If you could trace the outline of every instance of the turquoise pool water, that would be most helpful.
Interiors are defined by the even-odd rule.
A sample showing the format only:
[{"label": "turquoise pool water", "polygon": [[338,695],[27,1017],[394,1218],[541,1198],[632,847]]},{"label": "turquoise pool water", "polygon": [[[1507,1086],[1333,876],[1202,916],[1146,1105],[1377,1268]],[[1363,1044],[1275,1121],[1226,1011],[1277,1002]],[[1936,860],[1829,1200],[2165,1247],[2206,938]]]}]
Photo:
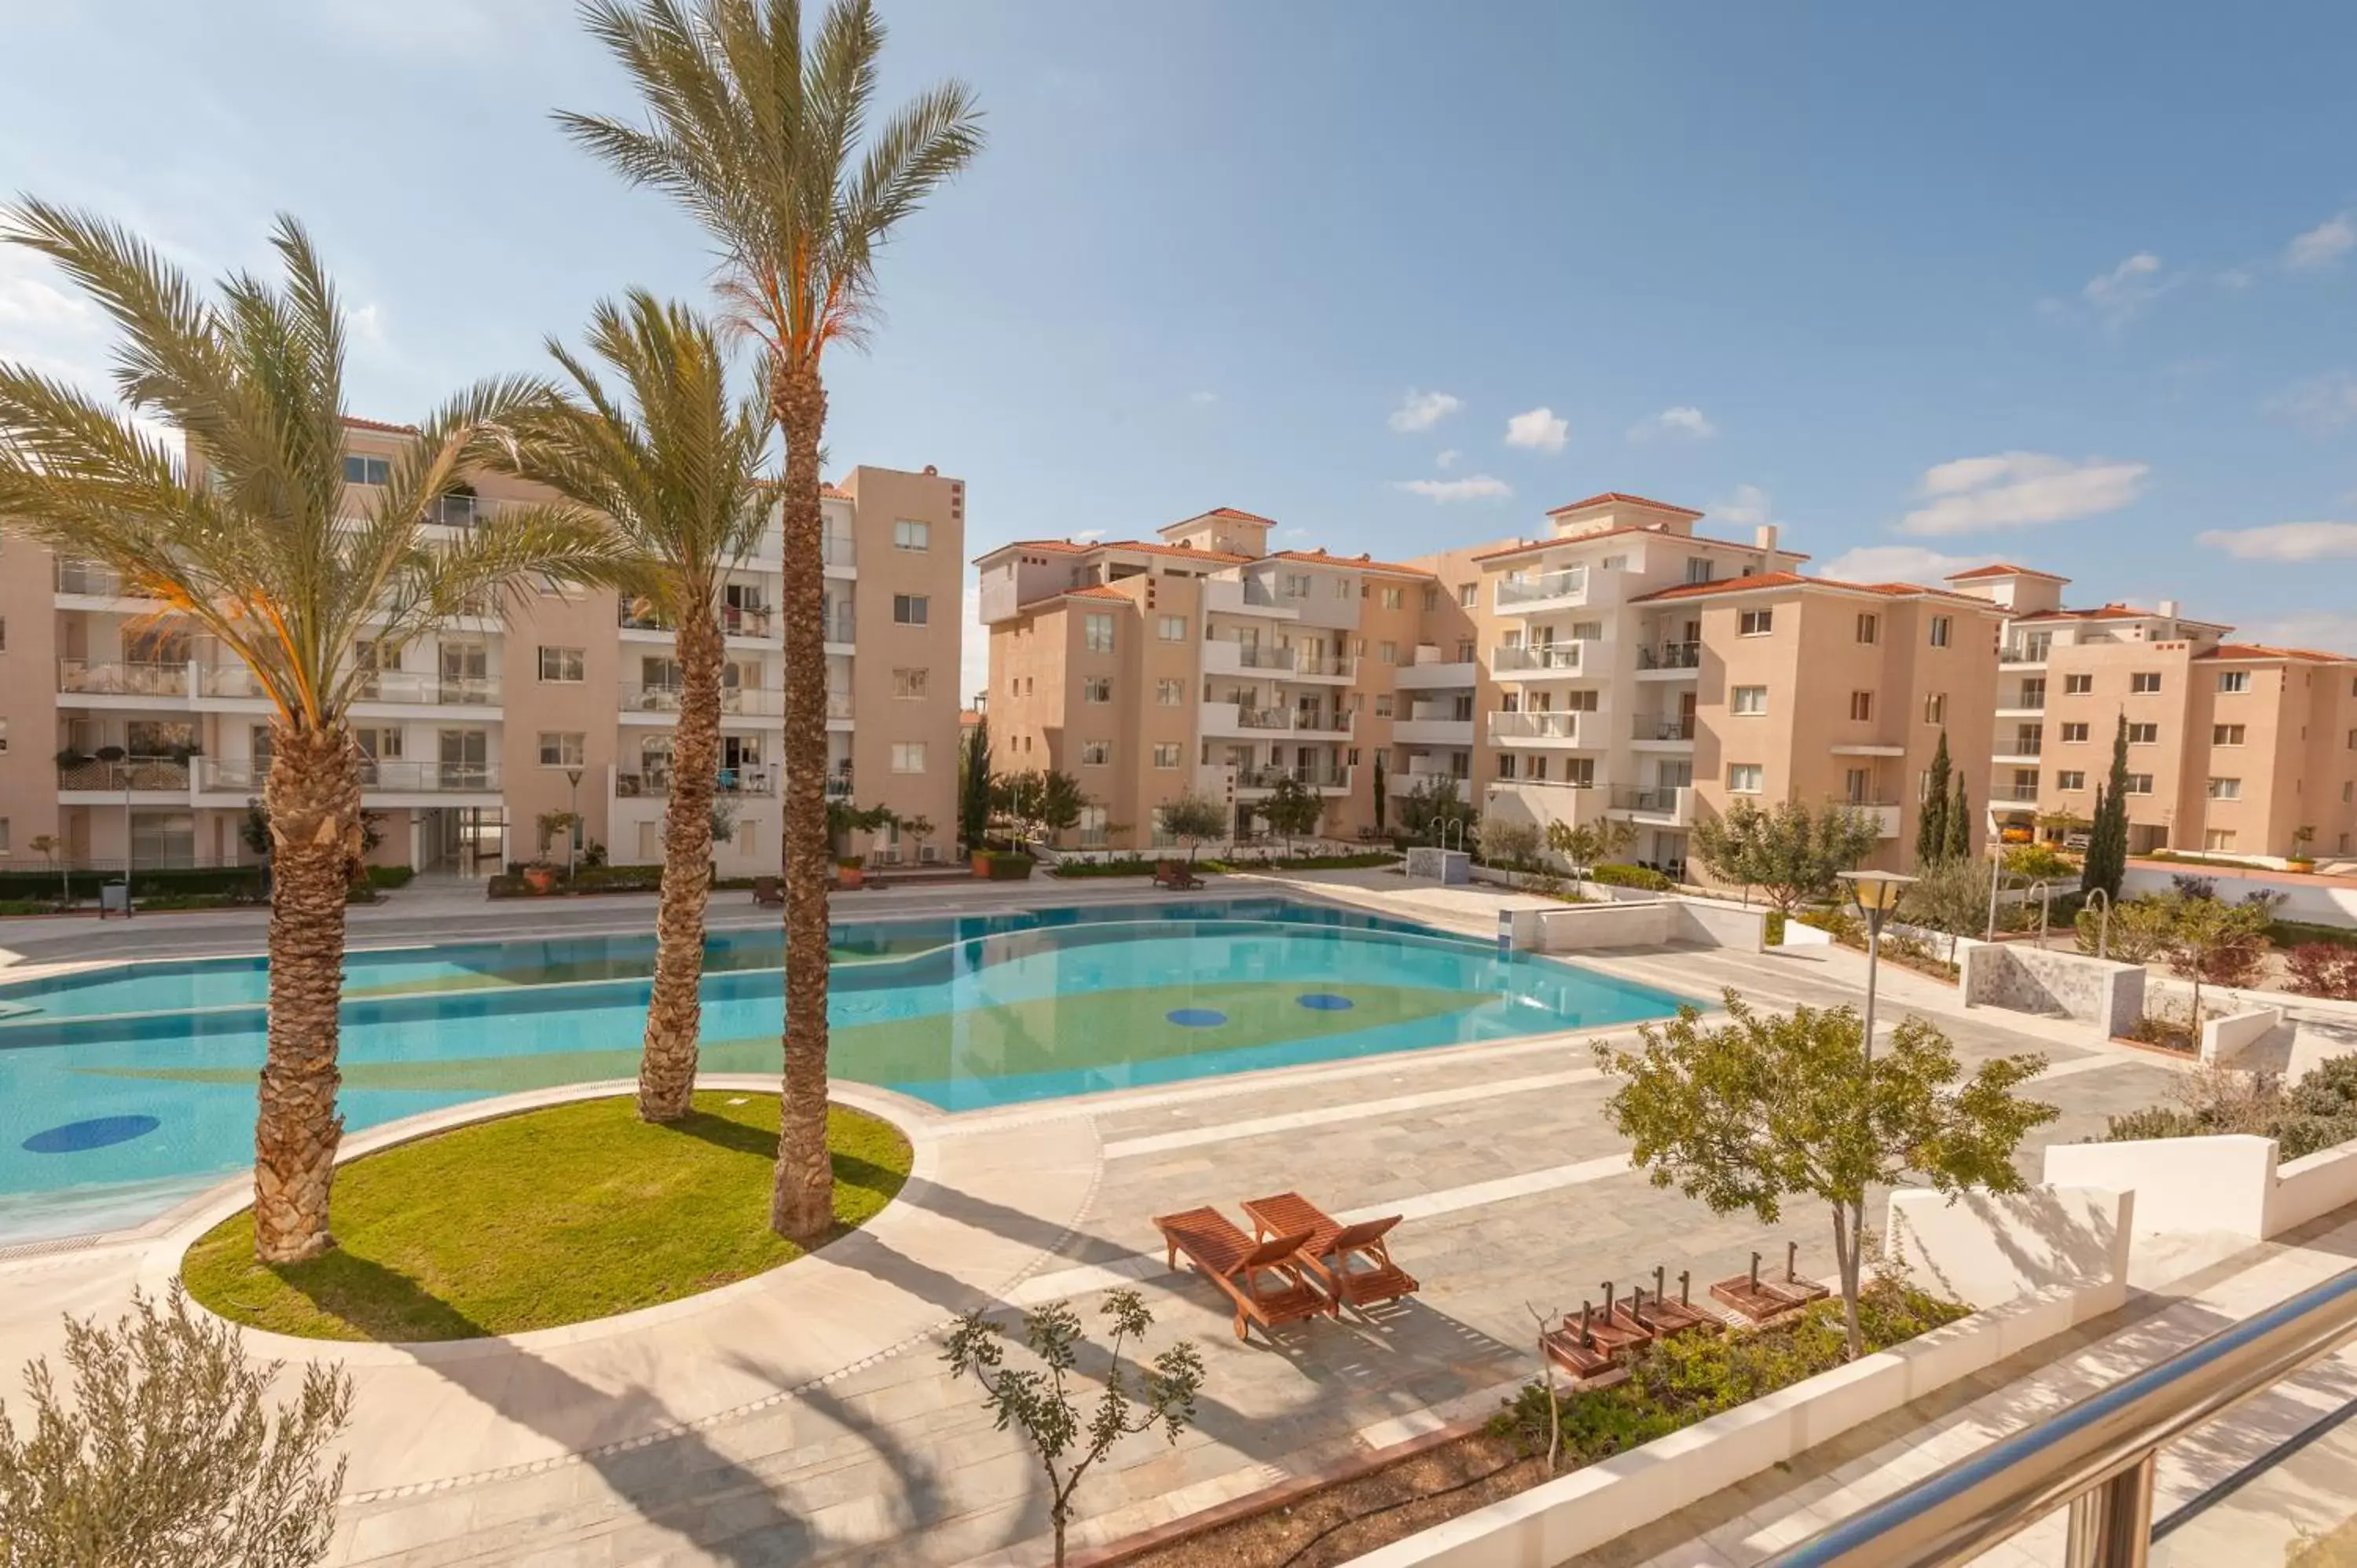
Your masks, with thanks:
[{"label": "turquoise pool water", "polygon": [[[955,1111],[1281,1066],[1616,1024],[1669,1015],[1683,999],[1577,967],[1328,905],[1260,897],[1041,909],[990,916],[845,924],[832,933],[831,1064],[836,1076],[891,1089]],[[265,968],[256,959],[135,964],[0,988],[0,1241],[135,1221],[251,1160],[255,1073],[264,1056]],[[654,949],[651,936],[458,945],[350,954],[342,1020],[343,1115],[352,1130],[466,1101],[544,1086],[633,1075]],[[710,1071],[778,1071],[782,940],[770,929],[716,934],[706,943],[702,1060]]]}]

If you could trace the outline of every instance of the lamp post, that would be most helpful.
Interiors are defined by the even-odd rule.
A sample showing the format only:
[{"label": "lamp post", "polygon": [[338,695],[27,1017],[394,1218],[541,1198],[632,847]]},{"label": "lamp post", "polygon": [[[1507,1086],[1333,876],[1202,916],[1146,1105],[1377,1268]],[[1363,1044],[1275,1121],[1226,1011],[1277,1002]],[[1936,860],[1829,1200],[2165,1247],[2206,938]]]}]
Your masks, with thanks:
[{"label": "lamp post", "polygon": [[567,832],[567,855],[566,875],[569,883],[574,875],[576,849],[580,838],[581,821],[578,811],[578,788],[584,770],[581,767],[573,767],[565,770],[571,791],[570,812],[571,821]]},{"label": "lamp post", "polygon": [[1879,871],[1840,873],[1840,879],[1849,886],[1855,906],[1868,927],[1868,966],[1864,1013],[1864,1049],[1866,1065],[1871,1069],[1878,969],[1879,934],[1888,917],[1897,906],[1904,888],[1918,880],[1911,876]]}]

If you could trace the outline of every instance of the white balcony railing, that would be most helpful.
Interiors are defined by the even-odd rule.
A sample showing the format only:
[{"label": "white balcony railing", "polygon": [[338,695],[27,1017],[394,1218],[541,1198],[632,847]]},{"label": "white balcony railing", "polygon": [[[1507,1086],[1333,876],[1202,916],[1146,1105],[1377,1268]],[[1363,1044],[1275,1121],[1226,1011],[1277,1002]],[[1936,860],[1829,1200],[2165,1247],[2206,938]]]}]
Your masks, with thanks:
[{"label": "white balcony railing", "polygon": [[[619,708],[624,712],[677,713],[684,697],[683,688],[673,683],[623,682],[619,692]],[[724,685],[720,690],[720,712],[725,714],[780,715],[783,710],[783,692],[750,687]]]},{"label": "white balcony railing", "polygon": [[189,664],[185,661],[94,661],[61,658],[58,662],[58,690],[61,694],[126,695],[186,698],[189,693]]},{"label": "white balcony railing", "polygon": [[1498,712],[1488,714],[1489,737],[1495,744],[1538,741],[1584,745],[1583,732],[1593,725],[1594,715],[1578,712]]},{"label": "white balcony railing", "polygon": [[1494,603],[1501,609],[1545,601],[1571,599],[1584,596],[1587,585],[1587,568],[1580,566],[1520,578],[1505,578],[1497,585]]},{"label": "white balcony railing", "polygon": [[1493,651],[1491,662],[1493,670],[1501,673],[1525,671],[1575,673],[1580,671],[1584,660],[1582,641],[1573,640],[1528,646],[1501,646]]}]

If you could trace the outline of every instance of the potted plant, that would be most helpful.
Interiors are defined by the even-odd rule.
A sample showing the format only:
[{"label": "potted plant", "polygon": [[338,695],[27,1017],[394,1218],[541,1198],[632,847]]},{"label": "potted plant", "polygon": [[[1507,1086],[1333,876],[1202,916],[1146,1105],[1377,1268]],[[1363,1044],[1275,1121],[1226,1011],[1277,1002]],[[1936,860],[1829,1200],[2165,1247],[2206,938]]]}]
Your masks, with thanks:
[{"label": "potted plant", "polygon": [[865,870],[863,859],[854,855],[845,855],[837,859],[837,887],[843,890],[859,890],[865,887]]},{"label": "potted plant", "polygon": [[2309,847],[2316,835],[2315,826],[2303,824],[2296,828],[2293,834],[2294,847],[2287,861],[2287,869],[2298,873],[2306,873],[2313,870],[2315,862]]}]

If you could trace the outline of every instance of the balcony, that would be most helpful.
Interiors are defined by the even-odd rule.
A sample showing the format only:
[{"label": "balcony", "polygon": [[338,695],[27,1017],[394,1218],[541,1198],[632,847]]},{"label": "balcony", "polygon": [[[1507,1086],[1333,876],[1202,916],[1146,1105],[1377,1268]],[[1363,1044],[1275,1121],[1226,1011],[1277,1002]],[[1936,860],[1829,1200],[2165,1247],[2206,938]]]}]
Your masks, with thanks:
[{"label": "balcony", "polygon": [[1640,744],[1681,744],[1693,742],[1695,735],[1695,720],[1690,716],[1638,714],[1632,719],[1631,739]]},{"label": "balcony", "polygon": [[2042,758],[2042,736],[2020,736],[2010,739],[2000,737],[1996,741],[1992,760],[2000,763],[2037,763]]},{"label": "balcony", "polygon": [[1522,578],[1507,577],[1497,584],[1493,596],[1494,608],[1502,613],[1538,613],[1555,608],[1574,607],[1586,602],[1587,580],[1587,567],[1579,566]]},{"label": "balcony", "polygon": [[427,503],[422,510],[422,521],[431,525],[456,528],[471,528],[495,515],[500,503],[472,495],[454,494],[440,497]]},{"label": "balcony", "polygon": [[856,571],[856,542],[850,535],[822,534],[821,548],[823,566],[849,572]]},{"label": "balcony", "polygon": [[1500,712],[1488,714],[1489,739],[1492,745],[1592,747],[1600,744],[1596,714],[1576,712]]},{"label": "balcony", "polygon": [[1341,792],[1350,789],[1351,770],[1346,767],[1318,768],[1264,767],[1236,770],[1234,782],[1238,791],[1263,791],[1275,789],[1284,779],[1292,779],[1321,792]]},{"label": "balcony", "polygon": [[126,793],[151,792],[186,793],[190,787],[191,765],[188,760],[174,757],[131,757],[113,762],[91,760],[58,766],[58,789],[61,791],[91,792],[121,796]]},{"label": "balcony", "polygon": [[185,661],[91,661],[61,658],[58,662],[58,690],[61,697],[71,694],[154,697],[185,699],[189,695],[189,664]]},{"label": "balcony", "polygon": [[1354,677],[1358,660],[1349,656],[1308,654],[1289,650],[1294,655],[1289,676],[1279,677],[1297,681],[1326,680],[1349,681]]},{"label": "balcony", "polygon": [[2050,644],[2044,641],[2038,642],[2007,643],[2001,646],[1999,651],[1999,661],[2002,666],[2043,666],[2049,659]]},{"label": "balcony", "polygon": [[1611,810],[1650,824],[1683,827],[1692,825],[1694,791],[1691,786],[1658,786],[1651,787],[1615,787],[1611,791]]},{"label": "balcony", "polygon": [[830,720],[850,721],[854,715],[854,696],[850,692],[830,691],[826,694],[825,716]]},{"label": "balcony", "polygon": [[1397,668],[1394,678],[1395,688],[1402,692],[1473,688],[1480,679],[1480,666],[1470,660],[1444,660],[1435,645],[1420,645],[1415,649],[1413,663]]},{"label": "balcony", "polygon": [[851,607],[846,604],[828,604],[822,615],[823,640],[829,645],[849,646],[855,642],[855,617]]},{"label": "balcony", "polygon": [[2010,784],[1996,786],[1990,790],[1989,799],[1992,804],[2016,804],[2035,805],[2041,796],[2037,785]]},{"label": "balcony", "polygon": [[[779,779],[775,772],[762,767],[738,769],[720,768],[715,779],[716,794],[731,798],[768,798],[777,795]],[[674,772],[665,767],[647,767],[637,772],[618,771],[614,778],[617,798],[662,798],[669,795]],[[845,779],[844,795],[848,796],[848,782]]]},{"label": "balcony", "polygon": [[1637,650],[1637,668],[1640,672],[1684,672],[1698,670],[1702,645],[1697,641],[1669,641],[1658,643],[1641,644]]},{"label": "balcony", "polygon": [[774,612],[765,606],[724,605],[718,608],[724,636],[765,639],[772,639],[780,634]]},{"label": "balcony", "polygon": [[[364,795],[450,794],[495,795],[500,791],[500,770],[496,763],[416,761],[363,757],[361,760],[361,782]],[[269,766],[267,758],[226,761],[202,758],[197,784],[200,793],[256,797],[263,791]]]},{"label": "balcony", "polygon": [[1295,732],[1324,735],[1347,736],[1352,732],[1354,715],[1347,711],[1323,714],[1297,709],[1294,714]]},{"label": "balcony", "polygon": [[847,800],[851,799],[853,791],[853,779],[848,773],[835,773],[828,775],[824,781],[824,795],[826,799]]},{"label": "balcony", "polygon": [[1491,670],[1501,677],[1517,673],[1567,675],[1578,674],[1583,667],[1585,644],[1579,640],[1523,646],[1502,646],[1492,650]]},{"label": "balcony", "polygon": [[1294,650],[1215,638],[1203,644],[1202,658],[1204,672],[1214,675],[1251,671],[1291,671],[1295,666]]},{"label": "balcony", "polygon": [[1297,606],[1280,601],[1265,583],[1253,578],[1229,579],[1213,577],[1205,582],[1205,607],[1212,614],[1246,615],[1289,619],[1298,618]]},{"label": "balcony", "polygon": [[143,596],[128,589],[119,575],[94,562],[59,557],[53,560],[53,579],[56,594],[105,599],[136,598]]},{"label": "balcony", "polygon": [[1474,726],[1469,708],[1460,714],[1453,703],[1417,703],[1394,725],[1394,741],[1404,744],[1469,746],[1473,744]]},{"label": "balcony", "polygon": [[2001,718],[2018,717],[2036,718],[2043,714],[2046,709],[2044,693],[2017,693],[2000,694],[1995,714]]},{"label": "balcony", "polygon": [[1239,728],[1249,730],[1289,730],[1292,726],[1292,713],[1282,707],[1238,707],[1235,723]]},{"label": "balcony", "polygon": [[[622,682],[619,691],[619,709],[624,714],[677,714],[684,695],[683,687],[670,683]],[[757,688],[724,685],[719,692],[721,714],[778,717],[783,711],[783,692]]]}]

